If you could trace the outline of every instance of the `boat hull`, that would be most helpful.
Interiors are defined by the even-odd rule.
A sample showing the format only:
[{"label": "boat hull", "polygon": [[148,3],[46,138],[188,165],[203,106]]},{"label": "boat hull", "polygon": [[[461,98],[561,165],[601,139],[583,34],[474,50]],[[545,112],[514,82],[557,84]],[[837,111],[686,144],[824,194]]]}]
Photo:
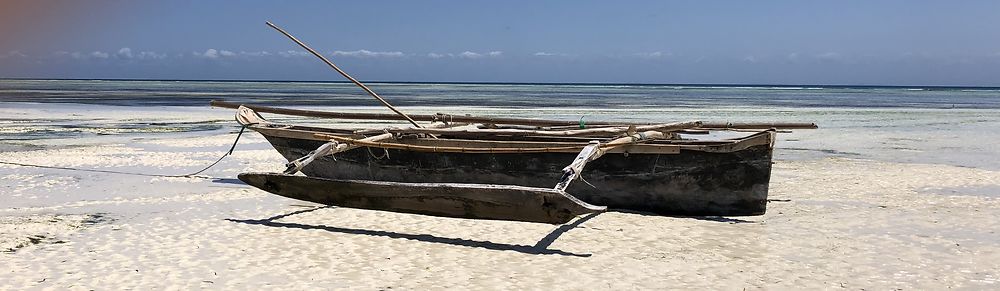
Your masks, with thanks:
[{"label": "boat hull", "polygon": [[[759,215],[765,213],[771,166],[773,133],[769,133],[767,142],[725,151],[709,151],[681,149],[678,153],[610,153],[588,164],[583,172],[583,180],[572,184],[566,191],[586,203],[607,206],[612,209],[648,212],[664,215],[709,215],[732,216]],[[575,158],[576,153],[446,153],[360,147],[331,156],[321,157],[302,169],[307,176],[334,179],[366,180],[413,183],[453,183],[500,184],[551,188],[561,179],[561,170]],[[275,149],[290,161],[302,157],[326,142],[320,140],[295,138],[272,135],[262,132]]]}]

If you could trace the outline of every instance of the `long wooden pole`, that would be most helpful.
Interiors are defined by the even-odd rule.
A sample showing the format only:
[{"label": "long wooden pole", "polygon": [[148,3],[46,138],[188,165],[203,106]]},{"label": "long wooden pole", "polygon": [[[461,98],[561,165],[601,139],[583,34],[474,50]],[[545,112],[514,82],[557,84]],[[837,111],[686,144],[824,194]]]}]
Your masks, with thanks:
[{"label": "long wooden pole", "polygon": [[667,132],[677,131],[696,128],[700,127],[703,123],[699,121],[690,121],[651,125],[644,125],[628,127],[624,126],[618,127],[602,127],[586,129],[566,130],[541,130],[507,129],[473,128],[464,127],[456,128],[440,128],[436,129],[426,128],[422,129],[406,128],[392,128],[368,131],[364,131],[361,133],[379,133],[385,131],[395,133],[420,133],[444,135],[448,134],[453,135],[489,135],[532,136],[571,137],[600,136],[612,136],[626,133],[630,128],[638,132],[650,131]]},{"label": "long wooden pole", "polygon": [[[242,105],[257,112],[296,116],[342,119],[377,120],[405,120],[402,116],[391,114],[319,111],[285,108],[211,100],[210,105],[214,107],[237,109]],[[436,114],[436,115],[423,114],[410,116],[419,121],[438,121],[518,125],[535,126],[579,126],[579,121],[552,120],[477,116]],[[736,123],[714,122],[704,122],[699,128],[724,129],[817,129],[816,123],[787,122],[765,123]],[[654,123],[624,123],[598,122],[587,122],[587,126],[617,126],[640,125],[654,125]]]},{"label": "long wooden pole", "polygon": [[394,107],[365,85],[349,75],[323,56],[284,30],[278,27],[267,20],[266,24],[272,28],[278,31],[309,52],[320,59],[343,76],[361,88],[395,113],[403,117],[413,125],[418,128],[424,128],[404,113]]}]

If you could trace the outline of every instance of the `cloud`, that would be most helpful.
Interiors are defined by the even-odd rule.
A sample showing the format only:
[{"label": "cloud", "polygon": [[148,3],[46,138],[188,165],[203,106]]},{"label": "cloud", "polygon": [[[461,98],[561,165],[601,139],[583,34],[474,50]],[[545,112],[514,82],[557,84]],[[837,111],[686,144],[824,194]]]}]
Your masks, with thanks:
[{"label": "cloud", "polygon": [[209,48],[203,53],[196,52],[191,53],[195,56],[209,59],[218,59],[224,57],[232,57],[236,56],[236,53],[226,50],[218,50]]},{"label": "cloud", "polygon": [[100,59],[106,59],[110,57],[109,53],[98,51],[94,51],[90,53],[76,52],[58,51],[54,53],[53,52],[53,56],[57,58],[64,57],[69,57],[77,60]]},{"label": "cloud", "polygon": [[[245,58],[268,57],[273,56],[277,54],[266,51],[243,51],[235,52],[227,50],[208,49],[204,52],[197,52],[193,53],[194,56],[199,57],[212,59],[229,58],[234,58],[238,57]],[[278,52],[278,54],[285,56],[290,53]],[[287,51],[290,52],[295,52],[293,51]]]},{"label": "cloud", "polygon": [[666,52],[668,53],[664,53],[660,51],[657,51],[653,52],[646,52],[634,53],[633,56],[644,58],[659,58],[672,56],[672,53]]},{"label": "cloud", "polygon": [[533,56],[538,57],[571,57],[575,55],[573,55],[562,53],[557,53],[541,52],[537,52],[533,54]]},{"label": "cloud", "polygon": [[481,58],[483,55],[479,53],[468,51],[466,51],[459,54],[458,55],[459,57],[466,58],[474,59],[477,58]]},{"label": "cloud", "polygon": [[11,50],[13,51],[9,51],[6,53],[0,53],[0,59],[9,58],[27,58],[28,56],[16,50]]},{"label": "cloud", "polygon": [[817,58],[822,59],[827,59],[832,60],[839,59],[843,56],[841,54],[834,52],[828,52],[816,55]]},{"label": "cloud", "polygon": [[124,47],[119,50],[116,55],[120,57],[129,59],[133,57],[133,55],[131,49],[127,47]]},{"label": "cloud", "polygon": [[217,59],[219,56],[218,51],[215,49],[211,49],[211,48],[206,50],[206,51],[201,53],[197,52],[193,52],[192,54],[197,57],[200,57],[212,59]]},{"label": "cloud", "polygon": [[[69,51],[56,51],[51,56],[57,58],[70,58],[78,60],[87,60],[108,59],[124,61],[139,60],[183,59],[187,57],[215,60],[230,59],[234,60],[239,59],[249,60],[256,58],[274,58],[278,57],[287,58],[312,57],[309,52],[298,50],[272,51],[233,51],[213,48],[187,53],[172,52],[164,53],[149,51],[140,51],[127,46],[110,52],[98,51],[89,52]],[[405,53],[401,51],[375,51],[363,49],[348,51],[334,51],[327,53],[333,56],[363,58],[401,58],[417,56],[421,56],[433,59],[447,58],[458,59],[474,59],[499,58],[504,56],[504,52],[499,50],[487,51],[465,51],[458,53],[443,53],[431,52],[424,55]],[[0,58],[27,57],[22,53],[15,51],[0,54]],[[534,55],[539,56],[569,56],[564,54],[553,54],[541,52]]]},{"label": "cloud", "polygon": [[[481,53],[469,51],[465,51],[454,56],[461,58],[472,59],[477,59],[485,57],[499,57],[504,53],[501,51],[492,51],[485,53]],[[451,54],[448,55],[451,56]]]},{"label": "cloud", "polygon": [[116,58],[123,59],[135,59],[139,60],[154,59],[164,59],[168,56],[165,54],[148,51],[134,52],[129,47],[123,47],[117,51],[114,55]]},{"label": "cloud", "polygon": [[164,59],[167,57],[166,54],[152,52],[150,51],[141,51],[136,57],[139,59]]},{"label": "cloud", "polygon": [[332,55],[337,56],[360,57],[402,57],[406,55],[402,52],[396,51],[386,52],[372,51],[361,49],[363,50],[347,51],[336,51],[332,52]]},{"label": "cloud", "polygon": [[430,58],[438,59],[447,57],[448,58],[456,58],[473,59],[477,59],[487,57],[499,57],[503,55],[503,51],[491,51],[483,53],[476,52],[470,51],[466,51],[459,53],[438,53],[432,52],[425,55]]},{"label": "cloud", "polygon": [[272,56],[273,54],[267,51],[248,52],[244,51],[240,51],[239,54],[240,56],[251,57],[263,57]]},{"label": "cloud", "polygon": [[278,55],[282,57],[290,58],[295,57],[306,57],[310,55],[308,52],[304,51],[286,50],[288,51],[283,51],[277,52]]},{"label": "cloud", "polygon": [[99,51],[95,51],[91,53],[90,52],[90,56],[94,58],[106,59],[109,58],[110,55],[107,53]]}]

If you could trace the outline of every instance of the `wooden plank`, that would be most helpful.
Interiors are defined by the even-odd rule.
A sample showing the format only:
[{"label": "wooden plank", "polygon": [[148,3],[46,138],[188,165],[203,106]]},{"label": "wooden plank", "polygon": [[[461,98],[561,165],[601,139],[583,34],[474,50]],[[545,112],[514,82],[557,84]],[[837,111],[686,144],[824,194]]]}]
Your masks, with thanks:
[{"label": "wooden plank", "polygon": [[563,192],[551,189],[505,185],[442,183],[408,183],[356,180],[341,180],[267,173],[244,173],[237,176],[240,180],[268,192],[293,199],[343,207],[448,217],[518,221],[557,224],[565,223],[582,214],[605,211],[607,207],[590,205]]},{"label": "wooden plank", "polygon": [[[727,152],[731,146],[736,146],[741,148],[754,145],[771,143],[770,139],[763,137],[760,133],[733,140],[716,141],[678,140],[662,141],[670,144],[661,144],[656,141],[645,144],[629,145],[609,150],[608,153],[617,153],[676,154],[682,150],[691,150],[717,152]],[[573,143],[565,142],[500,141],[469,140],[460,139],[404,139],[397,142],[413,145],[417,145],[425,147],[466,147],[499,148],[534,147],[563,147],[565,150],[553,150],[550,152],[559,152],[578,153],[586,143],[580,142]],[[320,132],[282,128],[276,128],[252,126],[249,128],[268,136],[323,141],[329,141],[330,139],[315,136]],[[418,146],[411,150],[417,150]]]}]

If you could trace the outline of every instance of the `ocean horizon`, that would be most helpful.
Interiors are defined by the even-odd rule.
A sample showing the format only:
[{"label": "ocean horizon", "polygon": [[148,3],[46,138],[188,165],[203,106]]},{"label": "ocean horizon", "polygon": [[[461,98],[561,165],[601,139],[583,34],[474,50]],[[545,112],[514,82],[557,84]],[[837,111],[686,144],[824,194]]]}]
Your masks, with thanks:
[{"label": "ocean horizon", "polygon": [[[432,106],[543,107],[630,108],[650,106],[701,107],[721,106],[758,107],[907,108],[956,109],[1000,109],[1000,87],[861,85],[705,84],[551,83],[453,82],[401,82],[373,81],[366,84],[397,106]],[[349,82],[341,81],[204,80],[85,79],[0,79],[0,102],[67,103],[131,106],[206,106],[210,100],[221,100],[269,105],[302,106],[373,106],[371,97]]]},{"label": "ocean horizon", "polygon": [[[620,86],[667,86],[716,87],[720,88],[729,87],[771,87],[794,88],[798,87],[817,88],[896,88],[958,90],[969,89],[1000,90],[1000,86],[946,85],[910,85],[888,84],[828,84],[794,83],[785,84],[775,83],[653,83],[631,82],[516,82],[494,81],[409,81],[387,80],[359,80],[363,83],[368,84],[390,83],[401,84],[473,84],[496,85],[567,85]],[[7,80],[15,81],[24,80],[51,81],[151,81],[174,82],[219,82],[272,83],[334,83],[353,84],[348,80],[301,80],[279,79],[168,79],[146,78],[34,78],[0,77],[0,81]]]}]

